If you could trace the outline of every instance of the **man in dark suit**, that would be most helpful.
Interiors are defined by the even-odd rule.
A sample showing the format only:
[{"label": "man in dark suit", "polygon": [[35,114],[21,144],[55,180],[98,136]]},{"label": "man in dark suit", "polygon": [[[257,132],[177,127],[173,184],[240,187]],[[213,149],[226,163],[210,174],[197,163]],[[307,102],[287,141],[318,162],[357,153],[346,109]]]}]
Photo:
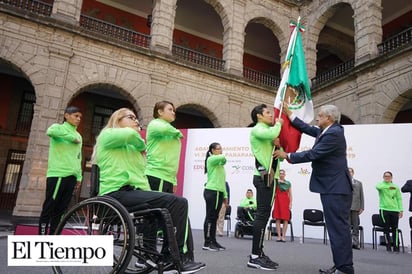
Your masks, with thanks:
[{"label": "man in dark suit", "polygon": [[286,153],[282,151],[275,151],[274,157],[287,159],[291,164],[307,162],[312,162],[312,172],[310,180],[310,191],[320,193],[326,224],[330,239],[334,265],[332,268],[319,270],[320,273],[339,273],[354,274],[352,246],[349,217],[352,200],[352,191],[351,178],[348,169],[346,155],[346,142],[343,128],[339,123],[341,114],[336,106],[332,105],[326,105],[321,107],[317,116],[316,121],[319,127],[312,126],[302,121],[291,112],[286,104],[284,104],[284,111],[291,121],[294,127],[306,134],[317,138],[311,150],[293,153]]},{"label": "man in dark suit", "polygon": [[[412,180],[407,180],[405,184],[402,186],[401,191],[405,193],[408,192],[410,193],[409,207],[409,211],[412,212]],[[409,218],[409,222],[411,230],[411,246],[412,244],[412,216],[410,217]]]},{"label": "man in dark suit", "polygon": [[407,181],[404,185],[403,187],[402,185],[401,191],[405,193],[408,192],[410,192],[409,210],[410,211],[412,212],[412,180],[407,180]]}]

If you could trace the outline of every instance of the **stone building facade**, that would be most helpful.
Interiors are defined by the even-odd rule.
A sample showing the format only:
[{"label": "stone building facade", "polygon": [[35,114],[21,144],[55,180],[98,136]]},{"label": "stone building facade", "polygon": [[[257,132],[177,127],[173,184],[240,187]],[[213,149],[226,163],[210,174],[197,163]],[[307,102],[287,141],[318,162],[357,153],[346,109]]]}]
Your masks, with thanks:
[{"label": "stone building facade", "polygon": [[[262,103],[273,104],[275,89],[249,81],[243,77],[244,68],[243,61],[246,25],[252,21],[259,23],[270,29],[279,42],[281,60],[287,51],[290,19],[301,16],[303,24],[307,27],[303,40],[309,77],[316,78],[317,46],[320,34],[326,23],[343,3],[353,9],[354,31],[354,66],[329,81],[318,84],[313,88],[313,100],[316,108],[324,104],[335,104],[341,109],[343,114],[356,124],[379,123],[392,123],[399,112],[412,101],[412,45],[410,41],[404,46],[384,54],[380,53],[378,45],[383,42],[381,0],[315,0],[311,1],[209,0],[204,1],[214,9],[220,18],[223,29],[222,58],[225,62],[223,70],[215,70],[189,63],[177,61],[173,54],[173,35],[177,0],[155,0],[153,5],[149,47],[133,47],[106,35],[96,34],[86,31],[80,25],[83,0],[53,0],[50,16],[43,16],[21,11],[19,7],[10,6],[9,1],[0,1],[0,59],[11,68],[21,74],[33,87],[36,97],[31,128],[27,141],[26,154],[13,216],[38,216],[44,195],[48,148],[48,141],[44,133],[51,124],[62,120],[64,108],[83,93],[102,85],[107,90],[112,90],[130,102],[143,123],[147,124],[151,119],[153,105],[160,100],[171,100],[177,107],[188,106],[199,111],[216,127],[245,127],[250,121],[250,110],[256,105]],[[326,45],[346,53],[350,50],[350,46],[330,38],[322,40]]]}]

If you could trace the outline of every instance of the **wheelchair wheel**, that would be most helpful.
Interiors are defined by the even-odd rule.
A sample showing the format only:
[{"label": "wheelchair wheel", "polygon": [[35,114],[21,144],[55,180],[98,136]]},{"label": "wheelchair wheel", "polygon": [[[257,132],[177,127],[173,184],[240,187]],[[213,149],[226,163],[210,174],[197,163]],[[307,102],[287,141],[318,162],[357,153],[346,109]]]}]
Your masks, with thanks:
[{"label": "wheelchair wheel", "polygon": [[116,200],[108,197],[93,197],[79,203],[70,209],[60,222],[56,230],[56,235],[64,234],[77,235],[113,235],[114,240],[113,245],[113,252],[114,258],[112,266],[53,266],[53,272],[58,273],[124,273],[133,254],[133,250],[135,241],[135,233],[133,223],[127,210]]},{"label": "wheelchair wheel", "polygon": [[[155,272],[160,273],[167,270],[167,273],[179,273],[180,265],[180,255],[174,235],[174,227],[169,212],[164,209],[155,208],[135,211],[133,213],[133,220],[136,231],[135,236],[135,244],[133,254],[131,259],[125,270],[124,274],[142,274]],[[163,241],[167,241],[167,249],[165,245],[165,242],[159,243],[156,238],[144,236],[144,234],[149,226],[153,230],[153,223],[155,228],[162,227],[163,229]],[[164,236],[169,235],[168,238]]]}]

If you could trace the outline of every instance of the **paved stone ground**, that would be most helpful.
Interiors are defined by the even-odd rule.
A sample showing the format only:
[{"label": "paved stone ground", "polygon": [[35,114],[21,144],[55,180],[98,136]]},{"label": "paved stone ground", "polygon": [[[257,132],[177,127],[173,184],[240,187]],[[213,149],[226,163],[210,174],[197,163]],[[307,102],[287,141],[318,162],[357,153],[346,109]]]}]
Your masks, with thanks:
[{"label": "paved stone ground", "polygon": [[[332,257],[329,245],[324,245],[321,240],[315,239],[306,239],[304,244],[299,243],[299,239],[293,242],[279,243],[274,240],[266,241],[265,248],[265,253],[280,264],[280,266],[276,273],[292,274],[303,274],[310,273],[317,274],[319,268],[327,267],[332,265]],[[199,230],[193,230],[195,244],[196,260],[204,262],[208,265],[204,270],[200,271],[199,274],[219,274],[234,273],[238,274],[249,273],[267,273],[267,271],[252,269],[246,266],[251,247],[251,237],[249,236],[239,239],[232,237],[219,237],[218,240],[221,244],[227,247],[226,251],[213,252],[209,251],[204,251],[201,249],[203,242],[203,232]],[[354,250],[354,259],[355,269],[357,274],[400,274],[411,273],[412,265],[412,255],[409,250],[398,254],[388,253],[382,247],[378,250],[373,250],[371,245],[366,244],[365,249],[359,250]],[[50,267],[7,267],[7,236],[14,232],[4,230],[0,232],[0,265],[4,266],[0,270],[0,274],[7,273],[18,274],[29,273],[34,274],[53,273]]]}]

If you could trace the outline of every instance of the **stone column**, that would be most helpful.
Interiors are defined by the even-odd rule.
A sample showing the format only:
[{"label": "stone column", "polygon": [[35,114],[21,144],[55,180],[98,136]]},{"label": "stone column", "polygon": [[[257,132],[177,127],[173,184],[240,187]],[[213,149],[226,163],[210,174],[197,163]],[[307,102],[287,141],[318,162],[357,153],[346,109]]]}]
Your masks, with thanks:
[{"label": "stone column", "polygon": [[309,79],[313,79],[316,75],[316,71],[317,67],[316,65],[317,57],[317,45],[320,33],[330,17],[332,17],[331,11],[323,11],[322,7],[315,6],[319,3],[314,3],[309,5],[304,9],[302,11],[302,21],[304,21],[303,25],[306,27],[306,31],[302,35],[302,40],[305,51],[306,65]]},{"label": "stone column", "polygon": [[[49,55],[43,60],[39,58],[38,64],[34,64],[33,75],[27,75],[32,79],[36,94],[36,101],[25,161],[23,168],[16,205],[13,212],[14,218],[23,217],[38,217],[40,213],[45,194],[47,165],[49,143],[49,139],[46,134],[47,128],[54,123],[62,123],[64,115],[64,110],[70,96],[65,89],[69,63],[73,55],[72,51],[55,44],[48,47]],[[41,67],[46,61],[50,65],[41,72],[35,69]]]},{"label": "stone column", "polygon": [[229,121],[231,126],[240,127],[246,127],[248,122],[249,121],[244,121],[241,119],[245,116],[241,114],[243,113],[241,112],[246,111],[242,108],[243,104],[243,98],[240,96],[233,94],[232,94],[228,96],[228,100],[229,104],[228,105],[228,109],[225,113],[227,116],[226,120]]},{"label": "stone column", "polygon": [[374,58],[378,55],[378,50],[377,45],[382,42],[382,12],[381,1],[369,0],[363,1],[357,1],[354,9],[355,43],[355,65],[362,63]]},{"label": "stone column", "polygon": [[27,150],[20,183],[18,195],[16,201],[16,205],[13,212],[13,217],[37,217],[40,213],[42,203],[44,199],[45,180],[46,176],[48,152],[48,141],[45,135],[46,127],[46,121],[40,118],[45,109],[43,105],[36,103],[34,106],[34,113]]},{"label": "stone column", "polygon": [[167,54],[171,54],[172,50],[173,40],[173,32],[175,23],[176,7],[176,0],[156,0],[153,7],[152,17],[151,32],[151,38],[150,49],[162,53]]},{"label": "stone column", "polygon": [[67,23],[78,25],[80,20],[81,9],[83,1],[84,0],[54,0],[51,17],[55,18],[62,21],[69,22]]},{"label": "stone column", "polygon": [[242,76],[243,72],[243,65],[244,43],[245,36],[244,27],[245,26],[244,17],[246,2],[245,0],[235,0],[233,4],[233,12],[230,20],[227,18],[222,18],[223,28],[224,28],[223,41],[223,60],[225,60],[225,70],[231,74],[235,75]]},{"label": "stone column", "polygon": [[139,104],[141,108],[141,112],[144,128],[146,128],[149,122],[154,119],[153,116],[153,109],[156,102],[163,100],[168,100],[176,104],[176,102],[173,98],[169,93],[167,88],[170,81],[169,77],[165,77],[163,72],[172,69],[161,61],[155,64],[153,71],[151,71],[149,76],[150,78],[149,86],[148,88],[150,95],[145,94],[139,98]]}]

